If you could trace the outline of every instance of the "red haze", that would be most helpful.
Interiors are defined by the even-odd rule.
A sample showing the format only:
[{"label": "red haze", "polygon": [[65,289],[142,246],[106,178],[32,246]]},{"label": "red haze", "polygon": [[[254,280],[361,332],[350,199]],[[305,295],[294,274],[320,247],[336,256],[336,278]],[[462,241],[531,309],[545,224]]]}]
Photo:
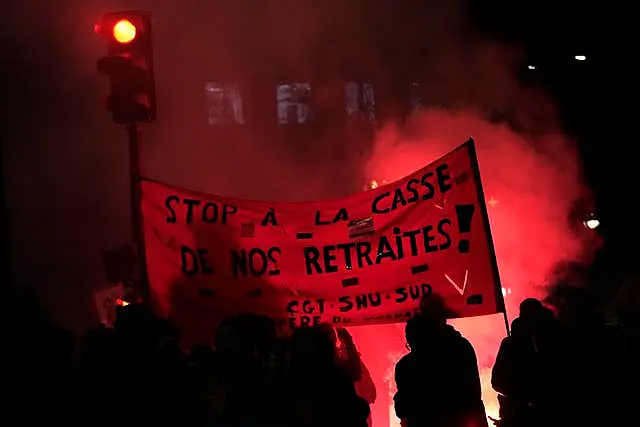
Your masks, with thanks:
[{"label": "red haze", "polygon": [[[554,269],[559,262],[581,260],[584,254],[583,240],[571,230],[568,217],[576,199],[584,197],[586,192],[581,180],[580,166],[577,150],[570,140],[560,134],[521,135],[504,124],[492,124],[471,111],[427,110],[413,118],[403,127],[392,125],[385,126],[378,134],[366,169],[370,180],[391,182],[433,161],[471,136],[476,140],[483,184],[487,201],[492,231],[509,317],[517,316],[517,304],[526,297],[545,297],[545,284],[553,280]],[[380,397],[386,389],[392,394],[394,362],[405,352],[402,325],[355,328],[353,333],[377,383]],[[500,341],[505,334],[504,320],[501,315],[477,318],[459,319],[452,322],[475,346],[482,375],[485,402],[488,414],[497,418],[497,404],[495,396],[490,387],[490,373]],[[381,425],[387,425],[384,421],[386,407],[375,407],[375,415]],[[392,400],[388,399],[376,406],[392,405]],[[390,381],[390,386],[384,383],[385,377]]]}]

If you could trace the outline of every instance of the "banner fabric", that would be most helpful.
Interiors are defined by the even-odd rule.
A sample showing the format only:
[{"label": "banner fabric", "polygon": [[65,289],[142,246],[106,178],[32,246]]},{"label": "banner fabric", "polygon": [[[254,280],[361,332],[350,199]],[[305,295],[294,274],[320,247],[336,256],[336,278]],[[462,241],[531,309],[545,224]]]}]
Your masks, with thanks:
[{"label": "banner fabric", "polygon": [[504,307],[473,140],[469,141],[431,164],[399,181],[342,199],[303,203],[253,201],[203,194],[148,180],[142,182],[142,210],[147,266],[152,300],[163,316],[180,317],[193,313],[220,318],[248,312],[268,315],[288,329],[328,322],[341,326],[405,321],[415,313],[423,296],[443,300],[452,317],[467,317],[503,312]]}]

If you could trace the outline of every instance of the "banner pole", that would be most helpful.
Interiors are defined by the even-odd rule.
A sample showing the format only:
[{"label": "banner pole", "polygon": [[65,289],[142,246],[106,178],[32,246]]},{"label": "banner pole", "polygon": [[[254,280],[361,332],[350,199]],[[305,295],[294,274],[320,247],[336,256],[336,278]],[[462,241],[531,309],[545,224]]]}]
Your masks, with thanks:
[{"label": "banner pole", "polygon": [[487,243],[489,252],[491,259],[491,267],[493,272],[494,282],[494,289],[497,307],[498,311],[502,312],[507,336],[510,336],[510,327],[504,299],[495,250],[492,237],[488,214],[481,178],[478,159],[475,147],[475,142],[473,138],[470,138],[465,144],[468,150],[473,174],[479,201],[479,205],[485,229],[485,234],[487,237]]},{"label": "banner pole", "polygon": [[0,240],[1,244],[0,249],[4,255],[0,263],[0,291],[4,288],[9,288],[11,276],[10,273],[10,263],[9,256],[10,252],[9,239],[9,226],[8,224],[9,218],[6,199],[2,153],[2,149],[0,147],[0,234],[1,232]]},{"label": "banner pole", "polygon": [[141,180],[140,150],[141,130],[136,122],[127,126],[129,147],[130,196],[131,232],[131,240],[135,243],[136,247],[137,262],[139,274],[139,284],[142,298],[145,303],[150,304],[150,297],[146,259],[146,254],[144,236],[142,225],[141,199],[142,195]]}]

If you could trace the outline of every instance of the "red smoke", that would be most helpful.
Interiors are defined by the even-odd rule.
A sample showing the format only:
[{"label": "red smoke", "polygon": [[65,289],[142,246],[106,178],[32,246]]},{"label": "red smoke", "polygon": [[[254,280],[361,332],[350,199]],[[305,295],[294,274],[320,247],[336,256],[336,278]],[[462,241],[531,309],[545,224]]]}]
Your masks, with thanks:
[{"label": "red smoke", "polygon": [[[472,136],[476,141],[485,195],[488,202],[488,209],[509,318],[517,316],[517,304],[526,297],[544,298],[546,284],[553,280],[554,268],[561,261],[580,261],[586,254],[582,239],[571,230],[569,216],[576,199],[584,197],[587,192],[582,183],[578,153],[571,141],[559,134],[521,135],[505,125],[492,124],[469,111],[455,113],[436,110],[424,112],[403,127],[388,125],[378,134],[367,169],[370,180],[391,182],[431,162]],[[403,325],[355,328],[352,332],[377,384],[381,399],[374,409],[374,418],[377,426],[389,425],[388,409],[393,401],[383,395],[393,386],[393,366],[399,357],[405,353]],[[500,315],[479,318],[461,319],[452,322],[474,345],[482,375],[485,403],[489,416],[497,417],[497,405],[495,394],[490,388],[490,373],[500,341],[505,335],[504,319]],[[392,425],[398,425],[391,408]]]}]

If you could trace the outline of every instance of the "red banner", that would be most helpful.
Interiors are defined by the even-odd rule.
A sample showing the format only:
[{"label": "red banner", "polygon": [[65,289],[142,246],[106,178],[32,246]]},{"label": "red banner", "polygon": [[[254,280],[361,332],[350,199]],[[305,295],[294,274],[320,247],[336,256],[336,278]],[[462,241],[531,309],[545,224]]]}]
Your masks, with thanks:
[{"label": "red banner", "polygon": [[471,140],[430,165],[399,181],[343,199],[300,203],[277,203],[241,200],[192,192],[152,181],[142,183],[142,206],[147,265],[152,297],[163,314],[183,316],[185,311],[205,312],[216,318],[247,312],[266,314],[294,327],[327,322],[352,325],[404,321],[413,314],[423,296],[437,294],[443,298],[454,317],[485,315],[503,311],[503,303],[473,141]]}]

